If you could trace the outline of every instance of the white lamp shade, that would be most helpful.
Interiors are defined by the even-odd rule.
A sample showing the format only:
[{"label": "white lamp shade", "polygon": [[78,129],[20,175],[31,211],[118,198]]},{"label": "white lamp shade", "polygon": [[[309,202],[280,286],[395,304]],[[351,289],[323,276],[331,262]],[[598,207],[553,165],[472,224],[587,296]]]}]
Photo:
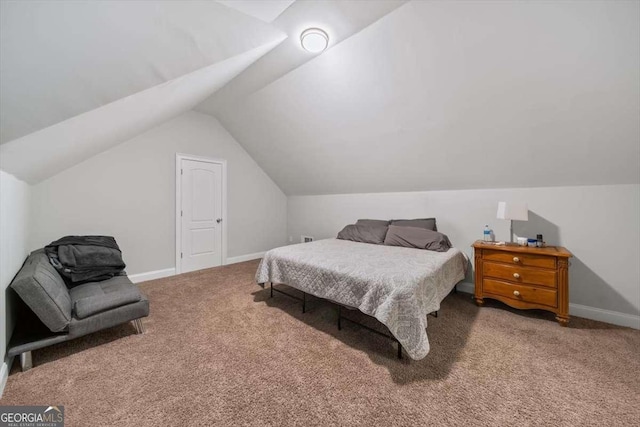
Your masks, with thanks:
[{"label": "white lamp shade", "polygon": [[498,206],[497,215],[497,219],[513,220],[528,221],[528,207],[526,203],[506,202],[499,202]]}]

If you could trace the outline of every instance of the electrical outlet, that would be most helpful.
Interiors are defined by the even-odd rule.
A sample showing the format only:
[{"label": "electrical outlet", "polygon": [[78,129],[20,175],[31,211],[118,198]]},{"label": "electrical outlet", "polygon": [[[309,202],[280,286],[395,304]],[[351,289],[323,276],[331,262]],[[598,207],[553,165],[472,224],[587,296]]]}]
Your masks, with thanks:
[{"label": "electrical outlet", "polygon": [[292,243],[293,241],[293,236],[289,236],[289,243]]},{"label": "electrical outlet", "polygon": [[315,239],[311,236],[309,236],[301,235],[301,243],[308,243],[313,241]]}]

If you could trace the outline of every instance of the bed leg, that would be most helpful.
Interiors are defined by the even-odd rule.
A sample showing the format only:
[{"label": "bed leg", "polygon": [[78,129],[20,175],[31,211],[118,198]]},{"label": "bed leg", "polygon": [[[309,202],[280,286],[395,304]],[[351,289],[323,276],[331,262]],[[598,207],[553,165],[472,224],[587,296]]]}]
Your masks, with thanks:
[{"label": "bed leg", "polygon": [[341,306],[338,306],[338,330],[340,330],[342,329],[341,322]]},{"label": "bed leg", "polygon": [[270,282],[270,298],[273,298],[273,282]]},{"label": "bed leg", "polygon": [[303,292],[303,298],[302,313],[304,314],[306,311],[306,293]]},{"label": "bed leg", "polygon": [[402,346],[400,342],[398,341],[397,343],[398,347],[398,351],[397,355],[398,359],[402,359]]}]

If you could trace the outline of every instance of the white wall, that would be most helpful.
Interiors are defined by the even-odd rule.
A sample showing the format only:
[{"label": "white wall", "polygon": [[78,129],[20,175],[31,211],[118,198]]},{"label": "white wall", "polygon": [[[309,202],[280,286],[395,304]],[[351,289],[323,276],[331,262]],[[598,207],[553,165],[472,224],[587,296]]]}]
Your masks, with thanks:
[{"label": "white wall", "polygon": [[32,231],[29,247],[35,249],[67,234],[100,234],[113,235],[121,246],[129,275],[175,267],[175,156],[176,152],[226,159],[228,163],[228,257],[234,257],[263,251],[284,244],[286,237],[286,197],[264,172],[212,116],[194,112],[188,112],[145,133],[62,172],[47,180],[33,186]]},{"label": "white wall", "polygon": [[[437,217],[438,230],[448,235],[455,246],[461,249],[471,257],[473,240],[481,239],[484,225],[488,224],[494,231],[498,240],[509,239],[509,222],[496,219],[497,202],[507,200],[528,202],[530,213],[529,222],[514,222],[516,234],[533,237],[540,232],[549,244],[566,246],[573,254],[570,270],[570,300],[574,314],[587,315],[580,305],[635,316],[639,316],[640,307],[640,185],[629,185],[510,189],[437,191],[400,193],[377,193],[315,196],[290,196],[288,202],[288,234],[298,243],[301,233],[319,238],[335,237],[342,227],[360,218],[374,218],[383,219],[400,218]],[[640,318],[622,316],[628,320],[640,324]]]},{"label": "white wall", "polygon": [[7,173],[0,170],[0,366],[0,397],[2,393],[7,373],[7,367],[4,363],[6,348],[14,327],[15,321],[14,314],[11,309],[11,295],[7,288],[15,275],[21,267],[28,253],[28,227],[30,192],[30,186]]}]

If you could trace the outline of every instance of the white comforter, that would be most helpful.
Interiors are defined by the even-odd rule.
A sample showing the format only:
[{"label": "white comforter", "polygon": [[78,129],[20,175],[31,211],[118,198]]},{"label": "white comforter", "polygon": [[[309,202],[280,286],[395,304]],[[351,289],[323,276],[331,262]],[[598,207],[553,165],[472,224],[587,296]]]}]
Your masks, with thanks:
[{"label": "white comforter", "polygon": [[256,281],[261,284],[270,282],[286,284],[307,293],[358,309],[364,313],[373,316],[385,325],[403,346],[410,357],[416,360],[424,358],[430,350],[426,329],[428,313],[439,310],[441,302],[458,282],[464,279],[468,259],[460,250],[453,248],[443,253],[424,250],[361,243],[335,239],[328,239],[313,242],[282,247],[268,251],[263,258],[256,273]]}]

